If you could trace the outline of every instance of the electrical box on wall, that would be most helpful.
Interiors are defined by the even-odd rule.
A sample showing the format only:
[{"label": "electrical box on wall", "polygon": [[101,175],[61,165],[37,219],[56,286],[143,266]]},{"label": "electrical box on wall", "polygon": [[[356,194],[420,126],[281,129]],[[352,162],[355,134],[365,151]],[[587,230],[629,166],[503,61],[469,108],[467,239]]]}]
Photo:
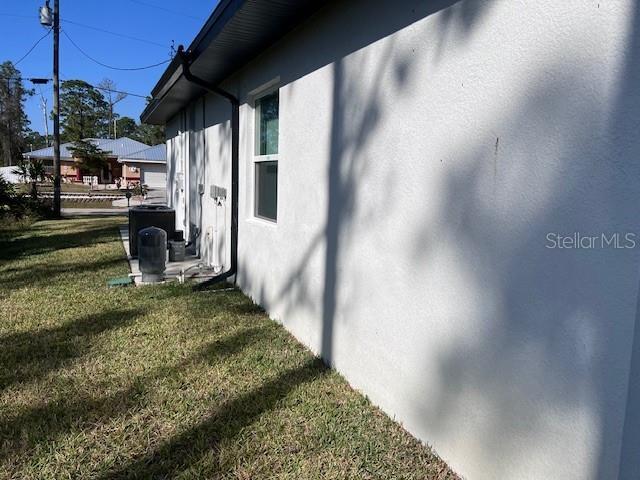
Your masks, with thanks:
[{"label": "electrical box on wall", "polygon": [[205,192],[205,188],[204,184],[200,184],[202,183],[198,184],[198,193],[199,195],[203,195]]},{"label": "electrical box on wall", "polygon": [[210,197],[214,199],[221,199],[226,200],[227,192],[226,188],[215,185],[210,186]]}]

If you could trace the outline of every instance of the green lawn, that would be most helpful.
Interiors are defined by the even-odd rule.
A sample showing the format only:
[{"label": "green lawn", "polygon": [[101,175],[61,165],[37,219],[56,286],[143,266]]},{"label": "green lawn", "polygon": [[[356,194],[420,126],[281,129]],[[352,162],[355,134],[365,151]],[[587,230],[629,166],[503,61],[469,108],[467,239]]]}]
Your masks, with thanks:
[{"label": "green lawn", "polygon": [[[79,183],[61,183],[61,189],[62,193],[88,193],[90,190],[90,186]],[[53,190],[53,184],[49,182],[43,183],[38,182],[37,187],[39,192],[44,192],[51,193]],[[24,184],[22,183],[17,185],[19,189],[26,193],[30,193],[31,189],[31,185],[28,183]]]},{"label": "green lawn", "polygon": [[91,200],[81,200],[61,199],[61,208],[76,208],[98,209],[106,208],[104,209],[119,208],[113,206],[113,200],[106,200],[95,198]]},{"label": "green lawn", "polygon": [[40,222],[19,230],[0,230],[0,479],[63,479],[170,478],[191,479],[330,478],[447,479],[456,478],[441,460],[347,385],[345,380],[325,366],[239,291],[193,293],[188,286],[171,285],[107,290],[105,281],[128,272],[115,226],[122,219],[100,218]]}]

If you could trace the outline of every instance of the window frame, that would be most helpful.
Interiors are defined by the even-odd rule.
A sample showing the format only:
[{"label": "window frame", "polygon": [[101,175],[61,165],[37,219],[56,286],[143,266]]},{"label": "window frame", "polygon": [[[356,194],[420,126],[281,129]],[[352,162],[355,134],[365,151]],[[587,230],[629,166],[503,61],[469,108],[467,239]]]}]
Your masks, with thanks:
[{"label": "window frame", "polygon": [[[253,203],[253,213],[252,218],[272,224],[277,224],[278,219],[279,201],[278,202],[279,192],[278,186],[279,180],[279,163],[281,151],[280,144],[280,121],[281,117],[280,102],[280,91],[279,78],[269,83],[263,87],[251,92],[252,98],[253,131],[251,148],[252,150],[252,166],[253,186],[252,191],[254,200]],[[260,140],[260,100],[265,97],[274,93],[278,92],[278,153],[274,154],[259,154]],[[257,172],[259,163],[275,163],[278,171],[276,175],[276,218],[266,217],[258,214],[259,188],[259,181]]]}]

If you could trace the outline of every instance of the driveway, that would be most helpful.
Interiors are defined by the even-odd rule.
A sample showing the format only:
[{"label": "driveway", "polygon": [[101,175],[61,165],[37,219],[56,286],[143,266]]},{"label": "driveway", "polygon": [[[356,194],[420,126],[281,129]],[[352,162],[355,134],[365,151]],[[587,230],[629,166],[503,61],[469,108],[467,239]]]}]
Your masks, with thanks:
[{"label": "driveway", "polygon": [[167,201],[166,200],[166,189],[150,189],[147,194],[147,198],[143,202],[143,204],[158,205],[166,205]]}]

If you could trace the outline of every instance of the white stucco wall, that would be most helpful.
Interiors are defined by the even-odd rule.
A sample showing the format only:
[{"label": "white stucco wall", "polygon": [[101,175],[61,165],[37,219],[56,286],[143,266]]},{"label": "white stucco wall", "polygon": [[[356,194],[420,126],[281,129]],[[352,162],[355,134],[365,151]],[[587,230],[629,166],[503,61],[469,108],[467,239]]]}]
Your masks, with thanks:
[{"label": "white stucco wall", "polygon": [[188,192],[186,188],[186,169],[188,154],[187,146],[188,144],[188,133],[185,126],[184,115],[180,114],[175,117],[166,125],[167,145],[167,205],[175,209],[176,215],[176,229],[186,231],[187,226],[186,217],[186,205]]},{"label": "white stucco wall", "polygon": [[[460,473],[471,479],[592,479],[637,478],[639,388],[628,390],[629,379],[640,376],[639,344],[633,341],[638,299],[638,249],[548,249],[547,234],[640,233],[639,60],[639,14],[632,0],[606,1],[368,1],[360,0],[329,7],[229,80],[226,86],[242,97],[238,284],[276,319],[415,435],[427,442]],[[190,204],[186,218],[199,219],[203,233],[215,225],[221,257],[228,263],[229,208],[215,207],[208,195],[211,183],[230,187],[229,107],[222,100],[209,95],[188,108],[198,111],[192,127],[204,136],[185,140],[177,117],[168,128],[169,183],[173,205]],[[251,91],[277,78],[280,84],[280,125],[278,223],[274,224],[253,218],[253,115]],[[176,189],[175,174],[191,168],[191,201]],[[202,181],[206,185],[202,208],[193,203],[193,187]],[[213,245],[205,235],[200,235],[201,252]]]}]

